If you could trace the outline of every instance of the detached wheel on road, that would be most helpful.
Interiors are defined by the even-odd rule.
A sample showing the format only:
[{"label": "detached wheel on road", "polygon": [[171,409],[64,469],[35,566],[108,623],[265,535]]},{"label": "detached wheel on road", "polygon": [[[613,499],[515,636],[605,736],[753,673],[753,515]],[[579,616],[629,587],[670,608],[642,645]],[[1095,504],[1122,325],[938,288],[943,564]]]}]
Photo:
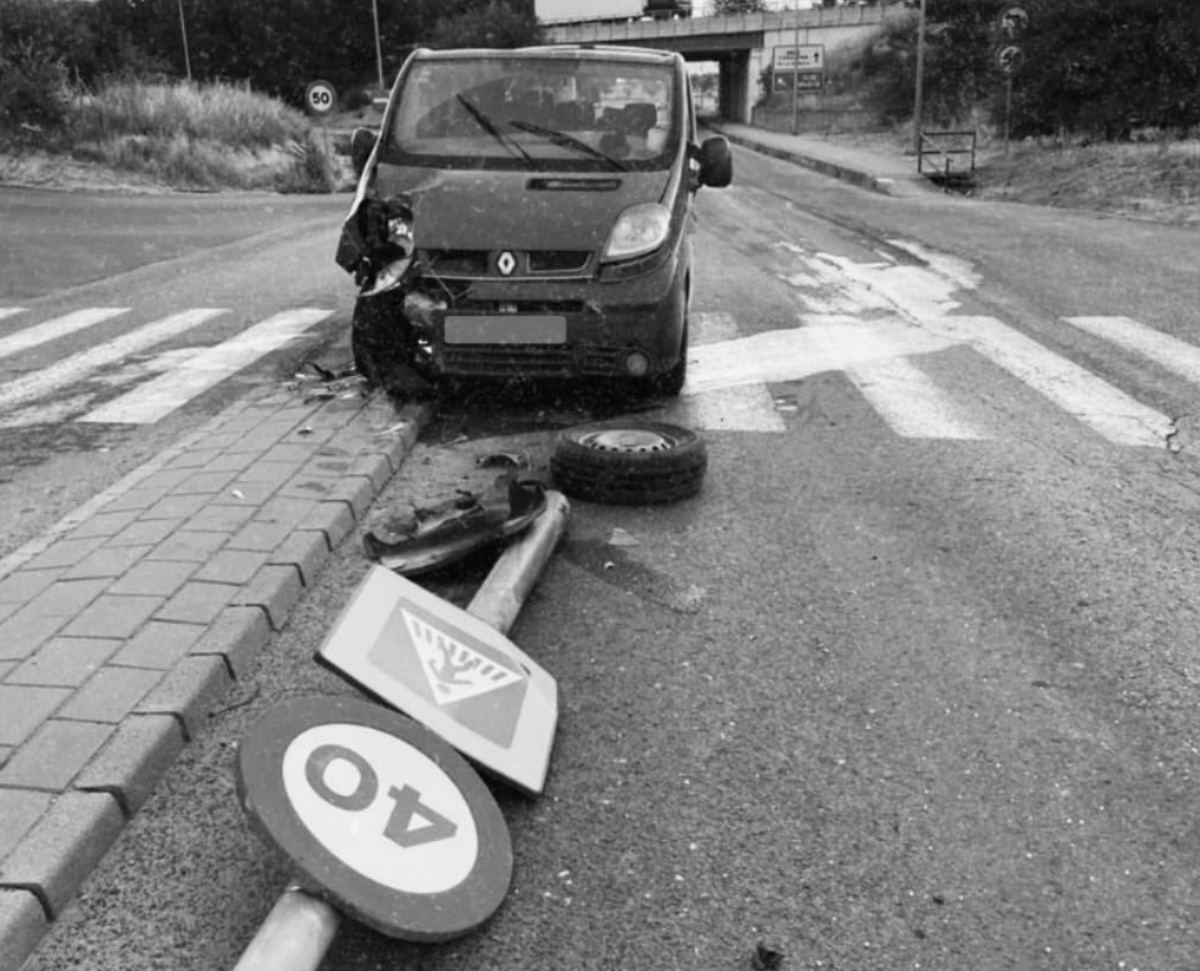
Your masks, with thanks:
[{"label": "detached wheel on road", "polygon": [[561,432],[551,458],[551,472],[556,485],[567,495],[588,501],[626,505],[660,504],[693,496],[700,491],[707,464],[707,454],[704,442],[694,431],[674,424],[636,419],[621,419],[583,424]]}]

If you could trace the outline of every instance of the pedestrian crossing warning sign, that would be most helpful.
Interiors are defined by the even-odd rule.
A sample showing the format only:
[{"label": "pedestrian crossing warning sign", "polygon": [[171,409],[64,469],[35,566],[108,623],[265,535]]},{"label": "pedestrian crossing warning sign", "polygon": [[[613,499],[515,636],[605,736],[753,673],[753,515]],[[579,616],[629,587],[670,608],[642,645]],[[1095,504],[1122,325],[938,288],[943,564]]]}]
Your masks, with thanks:
[{"label": "pedestrian crossing warning sign", "polygon": [[531,793],[542,791],[557,719],[557,689],[553,678],[504,636],[486,623],[383,567],[375,566],[363,581],[318,652],[317,658],[381,699],[426,725],[465,755]]},{"label": "pedestrian crossing warning sign", "polygon": [[[502,661],[456,639],[451,632],[421,617],[413,610],[401,608],[400,613],[412,645],[419,659],[434,701],[440,705],[452,704],[509,686],[524,679],[522,674]],[[386,663],[386,657],[380,657],[381,662]]]}]

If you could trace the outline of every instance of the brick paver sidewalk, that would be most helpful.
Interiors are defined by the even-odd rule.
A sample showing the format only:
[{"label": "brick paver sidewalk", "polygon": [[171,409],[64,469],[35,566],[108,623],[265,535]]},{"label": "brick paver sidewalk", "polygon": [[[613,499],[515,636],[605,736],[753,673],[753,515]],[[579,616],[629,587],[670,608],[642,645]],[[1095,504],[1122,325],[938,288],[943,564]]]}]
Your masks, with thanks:
[{"label": "brick paver sidewalk", "polygon": [[81,508],[40,539],[0,562],[0,971],[16,970],[202,723],[208,710],[282,624],[333,548],[346,538],[414,443],[427,413],[416,406],[398,416],[388,401],[356,397],[304,404],[295,394],[278,392],[243,401]]}]

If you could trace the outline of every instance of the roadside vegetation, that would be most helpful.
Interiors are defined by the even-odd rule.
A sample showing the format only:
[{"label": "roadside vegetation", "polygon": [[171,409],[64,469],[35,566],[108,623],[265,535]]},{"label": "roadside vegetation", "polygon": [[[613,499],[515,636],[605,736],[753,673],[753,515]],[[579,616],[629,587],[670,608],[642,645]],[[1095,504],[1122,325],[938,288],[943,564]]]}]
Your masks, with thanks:
[{"label": "roadside vegetation", "polygon": [[1090,210],[1126,217],[1200,227],[1200,140],[1179,140],[1166,143],[1086,144],[1062,145],[1033,138],[1014,144],[1006,156],[1001,150],[993,150],[982,159],[973,194],[980,198]]},{"label": "roadside vegetation", "polygon": [[[978,134],[979,156],[975,193],[981,197],[1079,208],[1196,225],[1200,185],[1200,20],[1192,0],[927,0],[922,130],[969,130]],[[887,145],[891,150],[912,150],[918,36],[916,12],[893,4],[883,32],[867,49],[830,55],[825,91],[804,100],[827,119],[822,134]],[[762,73],[763,106],[790,121],[790,93],[776,91],[769,69]],[[1014,49],[1010,73],[1001,68],[1001,52]],[[1004,16],[1016,7],[1027,16],[1014,21]],[[1010,133],[1008,151],[1004,152],[1004,130]]]},{"label": "roadside vegetation", "polygon": [[340,108],[350,112],[369,104],[380,68],[389,79],[417,40],[437,46],[476,45],[514,46],[538,39],[531,4],[501,0],[384,0],[378,4],[383,63],[377,66],[371,6],[352,7],[337,0],[279,0],[267,5],[244,3],[163,3],[159,0],[0,0],[0,181],[56,186],[84,185],[89,166],[96,184],[124,188],[193,190],[252,189],[292,192],[328,192],[351,184],[348,162],[328,149],[335,139],[301,110],[306,84],[318,78],[332,82],[342,94]]}]

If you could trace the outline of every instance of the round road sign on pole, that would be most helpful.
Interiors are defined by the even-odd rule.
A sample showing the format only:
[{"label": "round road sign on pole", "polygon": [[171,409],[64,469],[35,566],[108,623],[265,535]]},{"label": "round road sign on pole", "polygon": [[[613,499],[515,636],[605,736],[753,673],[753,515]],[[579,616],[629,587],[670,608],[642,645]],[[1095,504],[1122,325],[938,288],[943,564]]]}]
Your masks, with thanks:
[{"label": "round road sign on pole", "polygon": [[236,771],[240,800],[254,826],[294,864],[305,889],[334,903],[346,914],[389,936],[416,941],[444,941],[472,931],[492,915],[507,894],[512,872],[512,849],[507,827],[496,802],[474,769],[454,750],[425,727],[388,709],[354,697],[292,698],[269,711],[240,745]]},{"label": "round road sign on pole", "polygon": [[337,95],[336,90],[330,82],[322,80],[317,80],[312,82],[307,86],[304,99],[307,110],[314,115],[322,115],[327,114],[335,108],[337,103]]},{"label": "round road sign on pole", "polygon": [[1018,70],[1023,61],[1023,51],[1021,47],[1014,45],[1009,45],[1002,48],[997,55],[997,62],[1000,69],[1003,74],[1010,76]]}]

